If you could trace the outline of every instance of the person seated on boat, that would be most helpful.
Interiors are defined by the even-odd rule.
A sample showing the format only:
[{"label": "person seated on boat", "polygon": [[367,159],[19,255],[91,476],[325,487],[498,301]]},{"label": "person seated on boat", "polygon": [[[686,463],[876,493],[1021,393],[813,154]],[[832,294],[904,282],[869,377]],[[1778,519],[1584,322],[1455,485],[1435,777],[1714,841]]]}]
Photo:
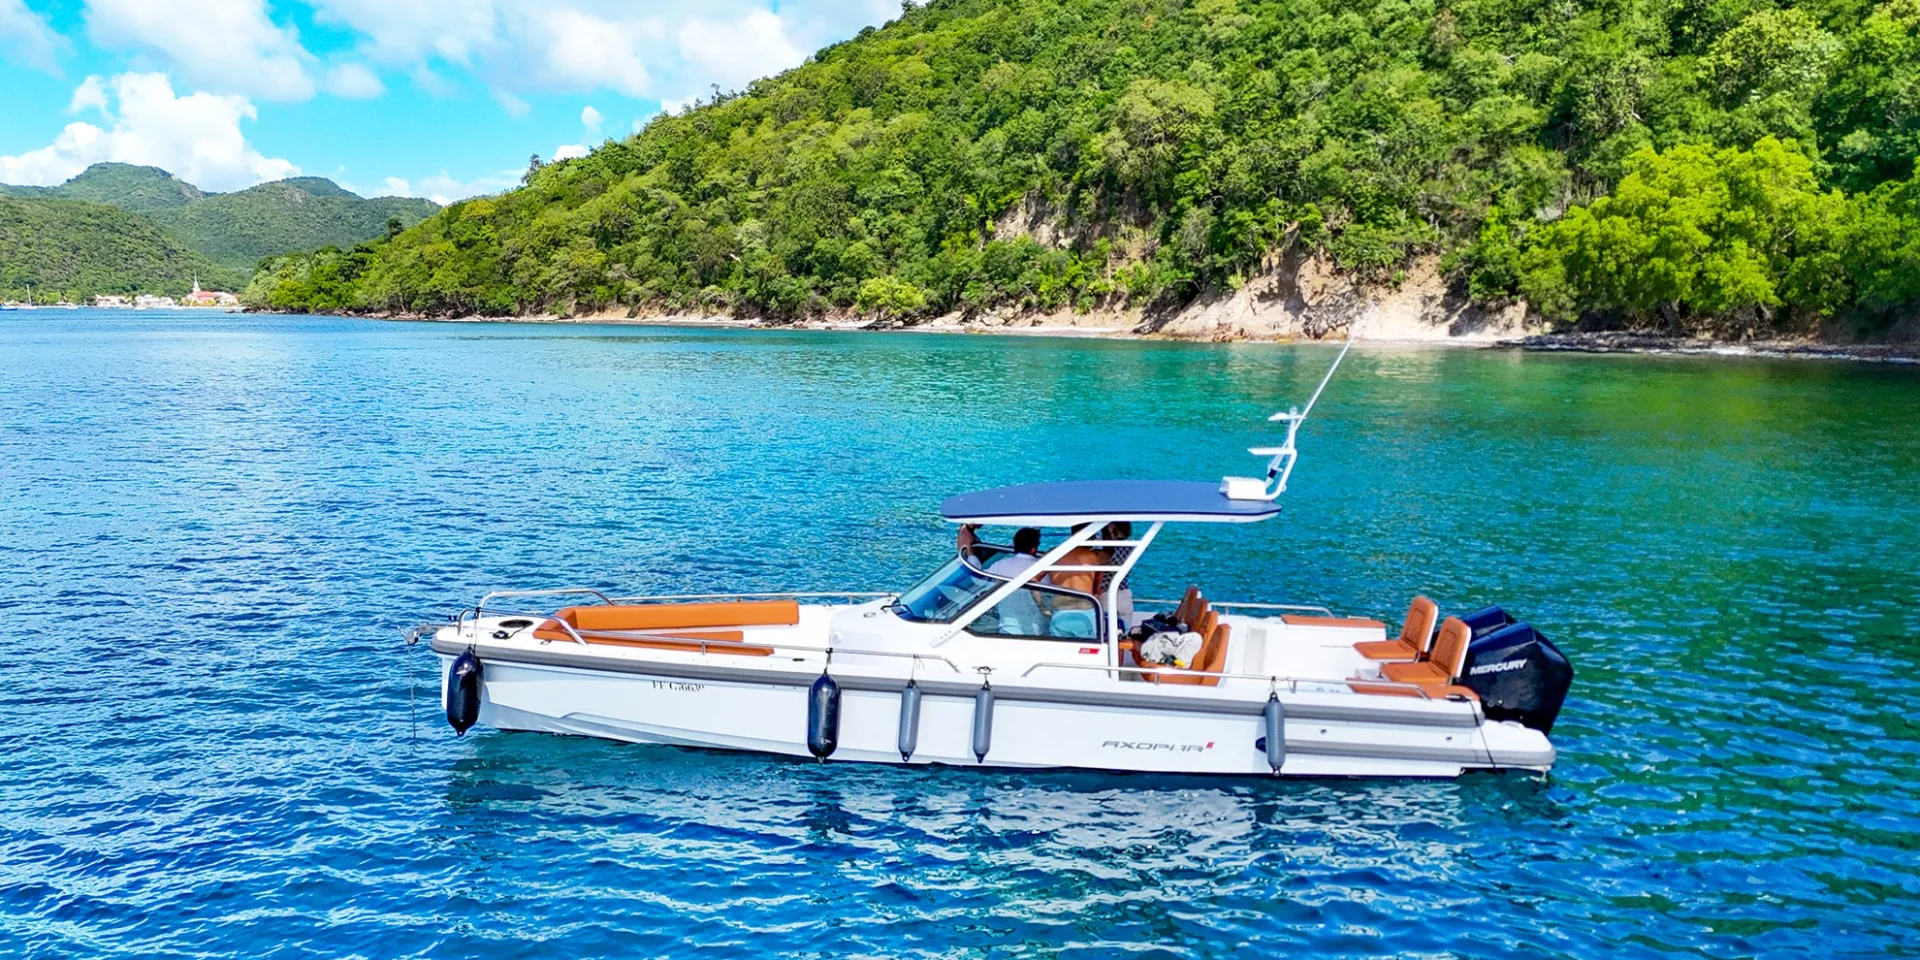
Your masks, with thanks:
[{"label": "person seated on boat", "polygon": [[[997,607],[1003,631],[1010,634],[1036,636],[1044,634],[1045,619],[1030,590],[1021,589],[1006,597]],[[1016,531],[1012,540],[1013,552],[997,559],[986,568],[987,573],[1012,580],[1037,563],[1042,533],[1036,528],[1026,527]]]},{"label": "person seated on boat", "polygon": [[[1098,636],[1098,620],[1095,608],[1063,598],[1053,598],[1055,608],[1049,622],[1049,635],[1066,638],[1092,639]],[[1091,596],[1095,593],[1098,577],[1095,571],[1055,570],[1047,575],[1047,579],[1053,586]],[[1060,567],[1103,565],[1107,562],[1104,551],[1084,546],[1073,549],[1057,562]]]},{"label": "person seated on boat", "polygon": [[[1094,593],[1097,580],[1095,573],[1090,571],[1064,570],[1057,569],[1047,575],[1048,581],[1054,586],[1090,595]],[[1070,551],[1056,563],[1058,567],[1102,565],[1105,561],[1101,551],[1081,545]],[[1085,528],[1076,528],[1076,533]]]},{"label": "person seated on boat", "polygon": [[[1049,581],[1056,586],[1105,599],[1105,590],[1114,575],[1110,572],[1078,571],[1068,570],[1049,574]],[[1132,551],[1129,547],[1099,548],[1082,546],[1070,551],[1060,562],[1060,566],[1109,566],[1121,564]],[[1116,613],[1123,631],[1130,626],[1133,616],[1131,588],[1127,581],[1122,581],[1116,597]],[[1114,521],[1102,529],[1098,537],[1103,540],[1127,540],[1132,538],[1132,527],[1128,521]]]},{"label": "person seated on boat", "polygon": [[957,534],[957,550],[962,557],[977,561],[979,557],[977,550],[980,544],[978,533],[978,524],[961,524]]},{"label": "person seated on boat", "polygon": [[1023,572],[1037,562],[1042,532],[1036,528],[1024,527],[1015,532],[1012,542],[1013,549],[1012,553],[1002,556],[986,567],[987,572],[1004,577],[1011,578]]}]

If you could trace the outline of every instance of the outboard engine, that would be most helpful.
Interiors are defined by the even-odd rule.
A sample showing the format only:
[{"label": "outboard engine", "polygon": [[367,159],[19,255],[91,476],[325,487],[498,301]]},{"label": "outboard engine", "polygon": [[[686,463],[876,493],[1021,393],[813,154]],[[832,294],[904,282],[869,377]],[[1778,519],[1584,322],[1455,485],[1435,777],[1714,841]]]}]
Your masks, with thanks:
[{"label": "outboard engine", "polygon": [[1569,662],[1553,643],[1528,623],[1516,622],[1498,607],[1491,607],[1464,618],[1475,631],[1465,659],[1460,683],[1475,691],[1481,699],[1487,717],[1492,720],[1513,720],[1549,735],[1572,682],[1573,671]]},{"label": "outboard engine", "polygon": [[1500,606],[1494,605],[1485,607],[1459,618],[1471,629],[1473,639],[1477,639],[1496,630],[1518,622]]}]

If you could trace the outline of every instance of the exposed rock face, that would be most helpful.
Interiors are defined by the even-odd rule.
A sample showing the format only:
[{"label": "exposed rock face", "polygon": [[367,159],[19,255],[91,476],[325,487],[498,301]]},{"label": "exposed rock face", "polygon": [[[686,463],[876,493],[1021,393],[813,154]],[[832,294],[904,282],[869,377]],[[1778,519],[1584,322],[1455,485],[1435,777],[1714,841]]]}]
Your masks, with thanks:
[{"label": "exposed rock face", "polygon": [[1097,309],[1083,314],[1065,310],[1048,313],[993,311],[970,317],[952,313],[921,324],[928,329],[1068,331],[1113,335],[1150,335],[1208,341],[1344,338],[1350,325],[1357,340],[1495,342],[1540,332],[1545,325],[1528,316],[1524,303],[1489,310],[1449,293],[1434,256],[1411,263],[1398,284],[1366,283],[1340,270],[1323,257],[1285,257],[1235,292],[1202,298],[1176,311],[1152,315],[1137,309]]},{"label": "exposed rock face", "polygon": [[[1345,338],[1349,330],[1359,340],[1493,343],[1545,332],[1545,322],[1530,316],[1524,303],[1489,309],[1450,292],[1436,257],[1417,258],[1401,272],[1399,283],[1372,283],[1340,269],[1324,256],[1280,256],[1237,291],[1204,297],[1174,311],[1150,312],[1128,307],[1102,307],[1083,313],[1068,309],[1046,312],[1000,308],[969,316],[957,312],[909,323],[838,314],[787,323],[736,318],[622,313],[620,318],[648,322],[723,322],[828,329],[914,329],[979,332],[1161,337],[1209,341]],[[579,317],[583,320],[616,319],[604,313]]]},{"label": "exposed rock face", "polygon": [[1214,340],[1344,337],[1350,327],[1357,340],[1458,340],[1488,342],[1534,333],[1524,303],[1501,309],[1486,309],[1449,293],[1434,256],[1411,263],[1398,284],[1372,284],[1336,269],[1325,257],[1291,257],[1247,283],[1239,292],[1197,301],[1154,326],[1152,332],[1174,337]]}]

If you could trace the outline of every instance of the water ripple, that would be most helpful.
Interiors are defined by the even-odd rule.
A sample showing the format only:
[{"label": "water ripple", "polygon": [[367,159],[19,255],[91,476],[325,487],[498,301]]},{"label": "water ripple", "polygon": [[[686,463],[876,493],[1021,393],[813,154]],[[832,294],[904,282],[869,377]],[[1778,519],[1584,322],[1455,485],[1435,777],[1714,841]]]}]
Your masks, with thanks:
[{"label": "water ripple", "polygon": [[73,312],[0,322],[0,608],[10,620],[0,702],[0,954],[21,956],[478,957],[734,954],[863,957],[1567,956],[1872,957],[1920,954],[1920,694],[1917,690],[1920,380],[1913,371],[1779,361],[1569,357],[1378,348],[1360,350],[1317,412],[1285,518],[1258,531],[1171,530],[1137,580],[1142,594],[1171,594],[1200,579],[1211,593],[1393,614],[1418,590],[1455,609],[1502,601],[1550,630],[1581,671],[1555,738],[1564,759],[1550,780],[1476,775],[1451,783],[1247,782],[1182,777],[863,768],[493,732],[455,740],[436,722],[428,663],[399,649],[395,629],[499,587],[563,582],[644,591],[894,587],[934,562],[950,536],[931,508],[947,492],[1005,482],[1106,476],[1205,477],[1244,471],[1267,412],[1299,400],[1331,355],[1325,348],[366,322]]}]

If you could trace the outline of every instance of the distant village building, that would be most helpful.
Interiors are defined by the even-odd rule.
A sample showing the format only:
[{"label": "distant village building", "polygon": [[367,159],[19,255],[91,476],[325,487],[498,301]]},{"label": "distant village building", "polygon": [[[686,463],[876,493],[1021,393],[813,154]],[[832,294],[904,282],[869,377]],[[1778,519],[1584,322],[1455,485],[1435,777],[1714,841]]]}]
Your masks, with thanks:
[{"label": "distant village building", "polygon": [[178,303],[175,298],[164,296],[158,296],[141,294],[133,298],[133,307],[137,309],[160,309],[177,307]]},{"label": "distant village building", "polygon": [[222,291],[206,291],[201,288],[195,275],[192,291],[182,300],[182,305],[200,307],[232,307],[240,305],[236,295]]},{"label": "distant village building", "polygon": [[132,306],[128,297],[120,295],[94,295],[92,302],[93,306],[100,308],[128,308]]}]

